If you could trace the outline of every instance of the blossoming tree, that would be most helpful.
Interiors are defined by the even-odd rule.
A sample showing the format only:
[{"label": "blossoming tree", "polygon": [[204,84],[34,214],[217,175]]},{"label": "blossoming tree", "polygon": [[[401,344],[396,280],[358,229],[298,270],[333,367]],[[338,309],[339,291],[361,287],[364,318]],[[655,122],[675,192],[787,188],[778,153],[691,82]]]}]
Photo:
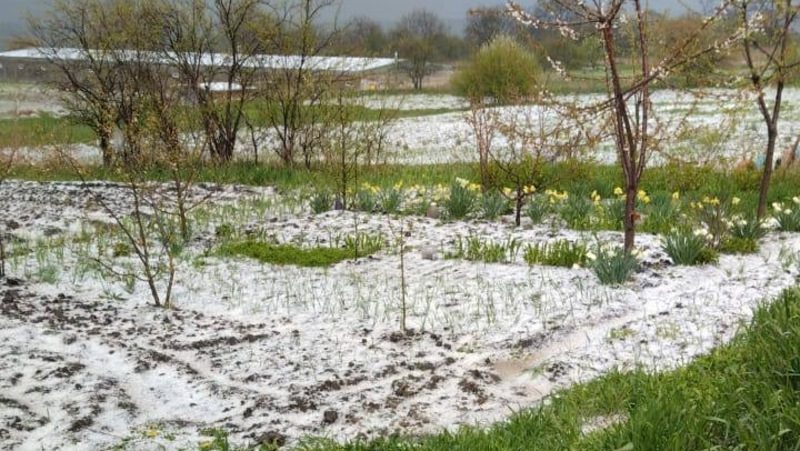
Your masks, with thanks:
[{"label": "blossoming tree", "polygon": [[[509,13],[519,22],[529,27],[558,30],[565,39],[578,40],[581,34],[593,33],[603,45],[607,93],[607,98],[603,101],[585,108],[593,110],[597,115],[610,114],[618,163],[621,167],[624,183],[625,207],[623,221],[625,252],[633,251],[636,222],[639,217],[636,208],[640,182],[650,157],[659,141],[659,129],[653,118],[651,88],[654,83],[665,78],[674,70],[708,53],[729,48],[740,39],[744,31],[738,30],[723,40],[700,46],[706,33],[716,21],[723,17],[731,5],[730,0],[726,0],[701,22],[699,26],[670,48],[661,53],[662,57],[654,63],[651,57],[651,41],[648,36],[651,23],[650,15],[641,0],[554,0],[550,3],[559,9],[547,12],[545,18],[529,13],[513,0],[507,3]],[[630,32],[631,46],[629,54],[621,55],[618,43],[621,31]],[[631,74],[622,74],[621,58],[634,63]],[[548,60],[557,72],[565,74],[564,66],[548,56]]]}]

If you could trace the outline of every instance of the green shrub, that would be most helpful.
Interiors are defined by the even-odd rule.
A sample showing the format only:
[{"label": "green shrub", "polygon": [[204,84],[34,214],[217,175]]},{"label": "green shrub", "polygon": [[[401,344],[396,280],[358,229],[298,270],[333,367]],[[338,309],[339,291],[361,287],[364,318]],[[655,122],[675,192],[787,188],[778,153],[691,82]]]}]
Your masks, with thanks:
[{"label": "green shrub", "polygon": [[456,182],[452,183],[448,198],[443,202],[443,207],[449,219],[462,219],[472,212],[475,206],[477,199],[477,195],[467,184]]},{"label": "green shrub", "polygon": [[663,247],[675,265],[698,265],[711,263],[717,261],[716,252],[709,248],[707,239],[705,234],[697,233],[676,231],[671,233],[665,237]]},{"label": "green shrub", "polygon": [[452,84],[457,93],[474,101],[481,102],[488,97],[498,103],[509,103],[521,98],[529,96],[535,92],[540,69],[535,55],[530,52],[512,38],[504,36],[499,36],[476,52],[472,58],[454,78]]},{"label": "green shrub", "polygon": [[588,266],[593,270],[602,284],[607,285],[620,285],[626,282],[638,267],[638,262],[635,256],[620,249],[604,249],[602,248],[597,250],[597,254],[590,254]]},{"label": "green shrub", "polygon": [[576,265],[584,265],[587,260],[587,249],[585,245],[581,243],[575,243],[564,240],[550,244],[546,243],[527,246],[523,255],[524,260],[530,265],[538,265],[569,267]]}]

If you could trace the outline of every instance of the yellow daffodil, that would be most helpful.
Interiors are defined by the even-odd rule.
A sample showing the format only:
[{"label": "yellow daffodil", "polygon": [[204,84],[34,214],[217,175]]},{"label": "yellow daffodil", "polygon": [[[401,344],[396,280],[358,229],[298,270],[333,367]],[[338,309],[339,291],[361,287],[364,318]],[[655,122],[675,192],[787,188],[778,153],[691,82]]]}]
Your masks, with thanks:
[{"label": "yellow daffodil", "polygon": [[741,200],[741,199],[737,197],[733,197],[731,201],[732,205],[735,205],[733,206],[740,204]]},{"label": "yellow daffodil", "polygon": [[508,187],[504,187],[503,190],[504,195],[509,197],[513,195],[514,191],[513,189]]},{"label": "yellow daffodil", "polygon": [[531,185],[527,185],[529,186],[525,186],[523,190],[524,193],[530,195],[528,194],[533,194],[536,190],[535,186]]},{"label": "yellow daffodil", "polygon": [[624,192],[622,188],[620,187],[615,187],[614,191],[614,195],[619,196],[625,195],[624,194]]},{"label": "yellow daffodil", "polygon": [[680,193],[677,191],[672,194],[672,198],[674,201],[678,201],[680,198]]}]

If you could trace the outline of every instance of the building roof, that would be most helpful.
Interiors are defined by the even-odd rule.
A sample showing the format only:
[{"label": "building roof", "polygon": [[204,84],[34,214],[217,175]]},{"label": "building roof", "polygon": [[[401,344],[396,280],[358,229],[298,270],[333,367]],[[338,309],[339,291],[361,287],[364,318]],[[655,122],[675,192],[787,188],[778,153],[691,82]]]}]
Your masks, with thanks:
[{"label": "building roof", "polygon": [[[243,65],[252,69],[275,70],[295,69],[304,66],[314,71],[325,72],[354,73],[366,72],[389,67],[397,62],[392,58],[338,57],[316,56],[305,57],[290,55],[270,55],[260,54],[249,56],[244,60]],[[94,53],[98,58],[104,55],[101,51],[85,50],[70,48],[29,48],[0,53],[0,58],[9,59],[54,61],[82,61],[87,59],[90,53]],[[130,50],[118,50],[119,59],[132,61],[144,59],[156,63],[170,65],[178,60],[178,55],[173,53],[143,52],[137,52]],[[231,61],[231,55],[220,53],[211,53],[195,54],[191,53],[181,56],[195,61],[205,67],[223,67],[229,65]],[[107,57],[111,58],[112,52],[106,52]]]}]

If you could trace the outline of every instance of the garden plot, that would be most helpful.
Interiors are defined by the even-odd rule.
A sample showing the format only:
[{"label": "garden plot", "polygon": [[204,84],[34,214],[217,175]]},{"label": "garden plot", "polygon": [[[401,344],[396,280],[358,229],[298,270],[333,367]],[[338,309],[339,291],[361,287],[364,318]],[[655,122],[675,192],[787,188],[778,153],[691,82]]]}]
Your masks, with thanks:
[{"label": "garden plot", "polygon": [[[73,184],[8,183],[0,186],[1,210],[12,212],[16,248],[37,247],[33,252],[16,254],[9,265],[12,279],[0,287],[0,418],[0,447],[19,449],[64,448],[80,449],[119,445],[132,449],[189,446],[205,440],[199,432],[207,428],[226,428],[237,442],[291,444],[309,435],[345,439],[398,432],[419,433],[502,420],[510,412],[531,406],[556,389],[620,368],[673,368],[729,339],[760,303],[796,282],[800,235],[769,233],[757,254],[721,257],[717,265],[690,267],[671,266],[657,236],[639,235],[641,268],[629,283],[619,287],[603,286],[589,269],[527,266],[518,255],[503,265],[444,258],[460,238],[471,236],[496,242],[547,243],[558,240],[618,243],[621,235],[613,232],[583,233],[544,224],[515,229],[505,222],[454,221],[348,212],[311,215],[302,203],[267,190],[236,187],[198,188],[215,192],[218,200],[197,221],[196,237],[181,254],[173,311],[150,307],[146,286],[103,277],[81,263],[94,246],[73,234],[109,218],[84,190]],[[385,248],[372,256],[322,269],[267,265],[245,258],[223,258],[214,252],[223,222],[252,235],[305,246],[326,245],[352,233],[384,236]],[[400,334],[401,276],[395,239],[405,231],[408,334]],[[121,213],[129,210],[124,190],[112,183],[95,187]]]}]

